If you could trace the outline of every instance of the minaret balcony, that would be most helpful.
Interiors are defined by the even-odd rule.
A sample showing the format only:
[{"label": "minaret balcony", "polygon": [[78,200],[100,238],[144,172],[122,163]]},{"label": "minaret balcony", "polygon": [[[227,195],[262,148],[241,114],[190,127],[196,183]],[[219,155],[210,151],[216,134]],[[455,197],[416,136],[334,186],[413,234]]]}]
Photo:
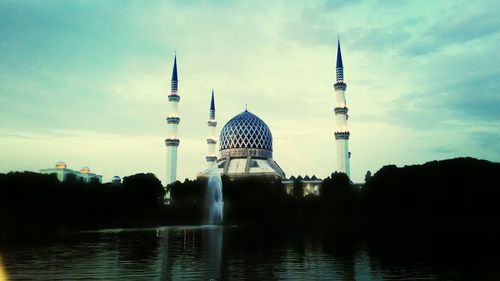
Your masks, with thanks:
[{"label": "minaret balcony", "polygon": [[176,92],[172,92],[169,96],[168,94],[168,98],[169,102],[173,101],[174,102],[179,102],[180,98],[179,94],[178,96]]},{"label": "minaret balcony", "polygon": [[167,117],[166,120],[167,120],[167,124],[179,124],[180,122],[180,118],[178,117]]},{"label": "minaret balcony", "polygon": [[214,139],[210,138],[207,139],[207,144],[215,144],[218,142]]},{"label": "minaret balcony", "polygon": [[216,127],[217,123],[218,122],[214,120],[210,120],[207,122],[208,126],[215,127]]},{"label": "minaret balcony", "polygon": [[166,140],[165,138],[165,145],[168,146],[177,146],[175,147],[179,146],[180,141],[178,140],[180,139],[171,139],[167,138]]},{"label": "minaret balcony", "polygon": [[346,83],[342,82],[343,81],[338,81],[338,82],[334,84],[334,89],[337,90],[341,90],[345,91],[347,87]]},{"label": "minaret balcony", "polygon": [[338,107],[334,108],[335,115],[336,114],[342,114],[347,115],[348,111],[348,108],[346,107]]},{"label": "minaret balcony", "polygon": [[348,131],[344,131],[346,132],[336,132],[334,133],[336,141],[337,140],[348,140],[350,135],[350,132]]},{"label": "minaret balcony", "polygon": [[206,156],[206,161],[209,162],[213,162],[217,161],[217,156]]}]

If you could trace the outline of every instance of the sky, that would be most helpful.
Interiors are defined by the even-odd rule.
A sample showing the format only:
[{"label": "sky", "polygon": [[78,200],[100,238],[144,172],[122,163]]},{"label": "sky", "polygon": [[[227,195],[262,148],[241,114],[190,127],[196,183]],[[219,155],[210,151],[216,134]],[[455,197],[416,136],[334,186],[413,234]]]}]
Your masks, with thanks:
[{"label": "sky", "polygon": [[168,98],[174,50],[177,54],[181,121],[179,126],[178,179],[195,178],[197,173],[205,169],[207,125],[211,89],[215,90],[218,132],[229,119],[247,108],[267,123],[273,133],[273,157],[288,176],[314,174],[323,179],[336,170],[335,122],[333,109],[335,105],[334,88],[337,35],[341,39],[349,120],[352,181],[362,182],[367,171],[375,172],[388,163],[402,166],[443,159],[466,156],[500,162],[500,60],[498,43],[500,39],[500,2],[494,0],[406,1],[130,1],[0,1],[0,172],[31,170],[53,167],[57,161],[65,161],[72,170],[86,165],[109,181],[113,175],[125,176],[150,171],[164,182],[166,171],[166,151],[164,143],[167,129]]}]

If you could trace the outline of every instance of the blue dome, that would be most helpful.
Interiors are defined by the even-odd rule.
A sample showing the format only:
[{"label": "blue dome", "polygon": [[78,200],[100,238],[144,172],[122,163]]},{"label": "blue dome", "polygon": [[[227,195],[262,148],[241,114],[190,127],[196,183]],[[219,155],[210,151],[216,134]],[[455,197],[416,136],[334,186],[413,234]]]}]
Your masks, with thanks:
[{"label": "blue dome", "polygon": [[257,116],[245,110],[245,111],[235,116],[226,123],[223,128],[220,135],[220,150],[239,148],[247,148],[262,149],[272,151],[272,135],[268,126]]}]

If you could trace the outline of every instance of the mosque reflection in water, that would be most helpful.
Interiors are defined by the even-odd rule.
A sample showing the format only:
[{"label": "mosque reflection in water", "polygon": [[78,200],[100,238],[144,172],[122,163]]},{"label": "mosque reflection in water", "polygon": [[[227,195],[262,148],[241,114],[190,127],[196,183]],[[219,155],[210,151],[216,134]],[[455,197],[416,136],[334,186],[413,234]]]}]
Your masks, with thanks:
[{"label": "mosque reflection in water", "polygon": [[215,280],[225,279],[230,280],[258,280],[285,279],[303,277],[331,278],[345,280],[355,279],[356,274],[356,258],[360,263],[359,274],[370,273],[360,267],[367,265],[365,261],[366,257],[356,257],[352,248],[338,247],[323,248],[320,242],[308,241],[297,237],[269,234],[264,230],[247,232],[237,229],[228,230],[218,227],[211,228],[187,228],[180,231],[170,231],[160,239],[167,240],[161,242],[162,246],[163,260],[161,276],[168,280],[183,277],[196,279]]},{"label": "mosque reflection in water", "polygon": [[205,280],[213,279],[217,280],[221,279],[221,268],[222,250],[223,232],[221,227],[211,227],[202,230],[194,228],[186,228],[179,231],[170,230],[164,235],[160,237],[162,248],[160,260],[162,260],[161,272],[161,276],[167,280],[174,279],[177,277],[182,277],[201,278]]}]

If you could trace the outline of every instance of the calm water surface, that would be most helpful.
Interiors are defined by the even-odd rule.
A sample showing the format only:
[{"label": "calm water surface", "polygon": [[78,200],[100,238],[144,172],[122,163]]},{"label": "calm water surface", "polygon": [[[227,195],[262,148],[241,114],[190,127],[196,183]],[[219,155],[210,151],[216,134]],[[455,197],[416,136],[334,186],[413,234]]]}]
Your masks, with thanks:
[{"label": "calm water surface", "polygon": [[387,241],[374,244],[349,237],[326,234],[298,234],[287,231],[279,232],[266,229],[252,230],[234,227],[163,227],[151,229],[116,229],[88,232],[69,233],[44,242],[0,243],[0,279],[15,280],[293,280],[474,280],[487,279],[496,280],[499,265],[493,255],[475,257],[467,250],[462,251],[458,245],[450,245],[441,251],[436,251],[437,246],[424,243],[412,243],[400,244]]}]

